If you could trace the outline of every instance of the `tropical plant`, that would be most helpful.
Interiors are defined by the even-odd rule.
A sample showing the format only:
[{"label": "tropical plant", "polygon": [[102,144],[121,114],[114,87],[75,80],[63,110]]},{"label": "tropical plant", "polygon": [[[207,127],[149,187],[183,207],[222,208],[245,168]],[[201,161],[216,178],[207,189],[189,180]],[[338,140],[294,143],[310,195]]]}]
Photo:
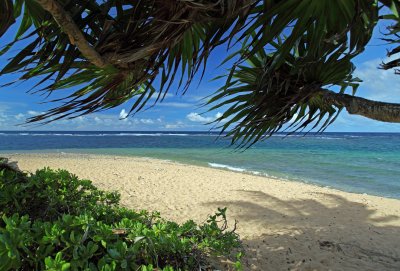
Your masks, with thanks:
[{"label": "tropical plant", "polygon": [[[72,118],[111,108],[132,100],[130,115],[142,110],[152,96],[156,96],[156,102],[162,100],[174,81],[178,82],[184,94],[196,73],[204,71],[209,56],[216,47],[227,43],[234,52],[226,60],[234,59],[234,64],[226,76],[226,83],[211,99],[215,108],[231,103],[231,106],[219,120],[224,120],[223,130],[229,130],[234,142],[249,144],[289,126],[303,129],[318,122],[320,130],[326,128],[344,107],[351,114],[356,114],[380,121],[400,122],[400,105],[373,101],[354,96],[360,80],[353,77],[354,68],[352,60],[364,51],[379,21],[384,21],[389,27],[383,39],[396,47],[390,49],[388,55],[394,57],[400,50],[398,33],[400,4],[399,0],[343,0],[339,1],[321,0],[174,0],[134,1],[106,0],[101,2],[93,0],[1,0],[0,35],[8,31],[15,21],[20,24],[14,40],[2,49],[4,55],[15,44],[24,42],[25,47],[14,55],[1,71],[0,76],[11,73],[20,73],[20,80],[41,79],[32,89],[49,95],[56,90],[75,88],[62,101],[61,105],[43,114],[30,118],[28,122],[47,122],[65,118]],[[395,69],[400,66],[400,58],[382,64],[380,68]]]},{"label": "tropical plant", "polygon": [[215,215],[209,217],[207,221],[199,225],[192,221],[180,224],[162,219],[158,213],[137,212],[119,206],[119,194],[115,192],[108,192],[97,189],[89,180],[82,180],[64,170],[41,169],[32,174],[23,173],[5,159],[0,159],[0,270],[94,270],[110,271],[115,270],[163,270],[167,271],[180,270],[210,270],[210,257],[231,257],[230,253],[239,249],[238,259],[233,266],[240,270],[240,242],[234,228],[229,231],[226,216],[226,208],[219,209]]}]

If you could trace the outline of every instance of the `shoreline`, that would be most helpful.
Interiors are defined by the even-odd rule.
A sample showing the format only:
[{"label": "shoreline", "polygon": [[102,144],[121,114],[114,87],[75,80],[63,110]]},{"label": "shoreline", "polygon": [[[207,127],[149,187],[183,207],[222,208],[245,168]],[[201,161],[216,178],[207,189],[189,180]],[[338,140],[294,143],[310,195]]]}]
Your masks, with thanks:
[{"label": "shoreline", "polygon": [[[163,162],[169,162],[184,166],[187,165],[209,169],[221,170],[227,172],[237,173],[242,174],[280,181],[287,182],[291,182],[298,183],[306,185],[315,186],[320,188],[324,188],[335,191],[358,195],[365,195],[380,198],[392,199],[400,201],[400,198],[392,197],[384,195],[372,194],[364,192],[350,191],[336,187],[322,184],[316,182],[308,181],[300,179],[294,179],[279,177],[256,171],[252,171],[244,169],[242,171],[229,169],[230,167],[234,168],[233,166],[215,163],[208,162],[207,164],[199,163],[185,163],[180,161],[169,159],[156,158],[148,156],[142,156],[118,154],[118,155],[109,154],[76,152],[66,152],[59,150],[53,152],[50,150],[43,150],[43,152],[36,150],[28,151],[30,150],[19,150],[16,152],[5,152],[0,151],[0,157],[6,156],[49,156],[58,155],[63,157],[70,156],[94,157],[115,158],[123,158],[142,159],[153,160]],[[209,164],[211,164],[222,165],[214,167]],[[64,150],[70,150],[69,148]]]},{"label": "shoreline", "polygon": [[202,222],[219,207],[228,207],[228,221],[231,228],[235,220],[239,221],[237,230],[242,239],[246,254],[243,260],[244,270],[400,270],[400,205],[400,200],[370,195],[354,193],[293,181],[275,179],[221,169],[183,164],[175,161],[126,156],[67,153],[40,153],[20,154],[0,154],[17,162],[22,170],[32,171],[47,166],[54,169],[60,168],[65,169],[83,178],[92,180],[94,184],[102,189],[120,191],[122,205],[138,210],[160,211],[162,217],[181,223],[190,219]]}]

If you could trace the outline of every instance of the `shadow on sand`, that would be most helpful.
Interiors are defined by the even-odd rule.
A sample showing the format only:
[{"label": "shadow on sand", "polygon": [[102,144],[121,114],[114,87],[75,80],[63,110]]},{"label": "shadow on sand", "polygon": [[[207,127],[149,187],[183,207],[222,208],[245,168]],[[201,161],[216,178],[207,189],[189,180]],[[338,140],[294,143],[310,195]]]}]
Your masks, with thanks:
[{"label": "shadow on sand", "polygon": [[262,192],[239,190],[239,199],[232,201],[220,201],[210,202],[205,205],[214,207],[227,206],[229,215],[239,221],[238,228],[243,240],[246,253],[244,260],[244,270],[400,270],[400,237],[399,216],[378,214],[367,200],[363,202],[352,202],[338,195],[323,193],[310,193],[307,199],[292,199],[282,200]]}]

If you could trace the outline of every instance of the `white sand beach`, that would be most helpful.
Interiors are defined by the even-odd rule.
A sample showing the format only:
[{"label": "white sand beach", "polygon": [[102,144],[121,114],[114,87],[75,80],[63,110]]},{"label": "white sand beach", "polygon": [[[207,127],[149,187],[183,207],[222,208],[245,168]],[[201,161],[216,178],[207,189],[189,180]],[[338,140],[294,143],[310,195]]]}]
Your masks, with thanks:
[{"label": "white sand beach", "polygon": [[22,170],[31,171],[45,167],[66,169],[82,178],[91,179],[99,188],[120,191],[123,205],[135,209],[159,210],[163,217],[180,222],[191,219],[201,223],[219,207],[228,207],[228,215],[231,225],[237,220],[237,231],[243,240],[246,251],[244,262],[244,270],[400,270],[400,200],[360,194],[349,193],[302,183],[280,180],[217,169],[181,164],[173,162],[144,158],[67,154],[10,154],[6,156],[17,162]]}]

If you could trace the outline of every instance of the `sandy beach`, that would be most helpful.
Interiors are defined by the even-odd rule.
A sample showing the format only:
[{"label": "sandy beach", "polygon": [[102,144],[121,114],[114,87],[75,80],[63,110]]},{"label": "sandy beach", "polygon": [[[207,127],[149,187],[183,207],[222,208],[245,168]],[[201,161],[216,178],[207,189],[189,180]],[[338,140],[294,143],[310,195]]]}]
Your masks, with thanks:
[{"label": "sandy beach", "polygon": [[103,189],[119,191],[122,195],[122,204],[130,208],[160,211],[163,217],[180,222],[191,219],[201,223],[219,207],[228,207],[228,214],[231,225],[237,220],[237,231],[243,240],[246,253],[244,260],[244,270],[400,270],[400,200],[386,198],[362,194],[349,193],[302,183],[280,180],[217,169],[187,165],[167,161],[143,158],[68,154],[10,154],[5,156],[17,161],[22,170],[31,171],[45,167],[67,169],[80,177],[92,180],[94,184]]}]

